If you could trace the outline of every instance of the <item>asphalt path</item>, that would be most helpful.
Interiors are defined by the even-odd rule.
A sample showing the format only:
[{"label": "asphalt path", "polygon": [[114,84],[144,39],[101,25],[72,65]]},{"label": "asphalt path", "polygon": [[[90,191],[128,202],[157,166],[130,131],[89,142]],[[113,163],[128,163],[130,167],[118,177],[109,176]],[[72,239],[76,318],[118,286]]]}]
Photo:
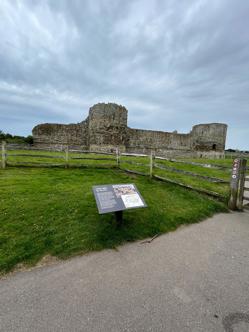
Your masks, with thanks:
[{"label": "asphalt path", "polygon": [[[246,177],[245,186],[247,188],[249,188],[249,176]],[[249,191],[246,191],[245,189],[244,193],[244,197],[245,197],[249,198]],[[249,204],[249,201],[248,200],[244,200],[243,203],[245,205]]]},{"label": "asphalt path", "polygon": [[106,331],[110,332],[127,331],[230,331],[249,332],[249,213],[238,213],[220,214],[198,224],[180,228],[176,231],[156,238],[150,243],[138,242],[121,246],[116,250],[107,250],[78,257],[65,261],[60,261],[47,266],[35,268],[29,271],[13,273],[0,281],[0,332],[17,331],[78,331],[91,332]]}]

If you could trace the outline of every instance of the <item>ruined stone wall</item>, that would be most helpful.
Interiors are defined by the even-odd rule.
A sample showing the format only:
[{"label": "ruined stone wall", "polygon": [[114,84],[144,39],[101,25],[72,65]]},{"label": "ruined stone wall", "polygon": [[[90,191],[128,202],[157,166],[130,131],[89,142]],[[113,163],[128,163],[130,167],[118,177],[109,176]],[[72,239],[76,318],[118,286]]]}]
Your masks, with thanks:
[{"label": "ruined stone wall", "polygon": [[62,149],[67,146],[72,149],[80,149],[94,151],[114,151],[117,147],[123,152],[149,154],[152,150],[158,155],[170,157],[182,156],[193,157],[207,157],[212,158],[222,157],[224,153],[227,129],[227,125],[216,123],[195,125],[190,132],[186,134],[179,134],[176,132],[169,132],[135,129],[127,127],[127,109],[123,106],[112,103],[99,103],[90,108],[88,118],[82,123],[65,125],[59,124],[43,124],[36,126],[33,130],[34,144],[39,147],[47,147],[57,149]]},{"label": "ruined stone wall", "polygon": [[89,113],[89,128],[88,126],[89,149],[92,151],[97,151],[99,150],[106,151],[114,149],[118,146],[123,152],[125,149],[127,137],[127,111],[125,107],[110,103],[106,104],[100,103],[90,108]]},{"label": "ruined stone wall", "polygon": [[77,124],[70,124],[66,125],[62,124],[47,124],[49,123],[39,125],[33,128],[32,135],[33,133],[34,142],[36,147],[47,148],[63,149],[65,146],[69,146],[69,148],[74,149],[74,148],[79,149],[88,149],[88,120],[87,120]]},{"label": "ruined stone wall", "polygon": [[146,153],[144,154],[150,153],[151,149],[152,150],[158,153],[156,154],[164,155],[170,151],[175,152],[179,150],[179,154],[181,151],[190,150],[191,145],[191,141],[190,134],[181,134],[159,131],[145,130],[128,128],[127,152],[132,152]]}]

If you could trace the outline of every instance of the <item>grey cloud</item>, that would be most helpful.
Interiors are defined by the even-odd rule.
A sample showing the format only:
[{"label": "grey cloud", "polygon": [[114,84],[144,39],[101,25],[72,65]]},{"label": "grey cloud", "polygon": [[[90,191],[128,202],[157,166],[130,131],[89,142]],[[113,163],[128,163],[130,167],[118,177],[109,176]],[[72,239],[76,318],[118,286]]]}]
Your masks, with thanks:
[{"label": "grey cloud", "polygon": [[[30,132],[33,125],[42,122],[77,122],[86,117],[89,106],[99,101],[113,101],[125,105],[129,111],[129,123],[131,127],[149,128],[163,130],[177,130],[187,132],[195,123],[212,122],[226,122],[229,126],[227,147],[249,149],[248,143],[249,59],[249,5],[246,1],[218,0],[167,1],[159,0],[150,1],[138,0],[131,1],[111,0],[81,1],[77,0],[43,1],[34,0],[12,1],[2,0],[0,4],[0,32],[2,37],[0,43],[0,129],[8,131],[14,130],[19,134]],[[25,121],[25,125],[19,126],[21,118]]]}]

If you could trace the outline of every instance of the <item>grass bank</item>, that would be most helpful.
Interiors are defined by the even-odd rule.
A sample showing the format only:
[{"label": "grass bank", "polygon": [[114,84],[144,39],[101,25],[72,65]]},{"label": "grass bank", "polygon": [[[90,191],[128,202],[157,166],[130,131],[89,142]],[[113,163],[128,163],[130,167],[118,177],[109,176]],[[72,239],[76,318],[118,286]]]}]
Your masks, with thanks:
[{"label": "grass bank", "polygon": [[[141,239],[176,229],[179,225],[197,222],[217,212],[227,210],[223,204],[191,191],[170,184],[158,182],[145,177],[129,176],[118,170],[98,169],[59,169],[25,168],[10,168],[5,170],[0,170],[0,269],[2,273],[12,270],[17,263],[34,264],[47,254],[63,258],[76,254],[99,250],[106,248],[113,248],[124,242]],[[118,183],[130,183],[135,183],[146,201],[148,208],[129,210],[124,213],[124,225],[121,229],[117,229],[112,214],[98,215],[96,206],[92,191],[92,186],[97,184]]]}]

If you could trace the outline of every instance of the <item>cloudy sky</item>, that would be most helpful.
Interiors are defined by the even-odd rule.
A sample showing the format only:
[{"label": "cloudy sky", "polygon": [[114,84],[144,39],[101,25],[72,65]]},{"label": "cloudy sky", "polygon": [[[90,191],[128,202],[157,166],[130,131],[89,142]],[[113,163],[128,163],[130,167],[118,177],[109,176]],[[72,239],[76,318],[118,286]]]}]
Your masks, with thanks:
[{"label": "cloudy sky", "polygon": [[89,107],[98,102],[114,102],[124,105],[128,110],[129,127],[170,131],[188,132],[195,123],[223,122],[229,124],[227,147],[249,149],[249,0],[126,0],[0,0],[0,129],[13,134],[28,135],[36,124],[47,122],[68,123],[79,122],[87,116]]}]

